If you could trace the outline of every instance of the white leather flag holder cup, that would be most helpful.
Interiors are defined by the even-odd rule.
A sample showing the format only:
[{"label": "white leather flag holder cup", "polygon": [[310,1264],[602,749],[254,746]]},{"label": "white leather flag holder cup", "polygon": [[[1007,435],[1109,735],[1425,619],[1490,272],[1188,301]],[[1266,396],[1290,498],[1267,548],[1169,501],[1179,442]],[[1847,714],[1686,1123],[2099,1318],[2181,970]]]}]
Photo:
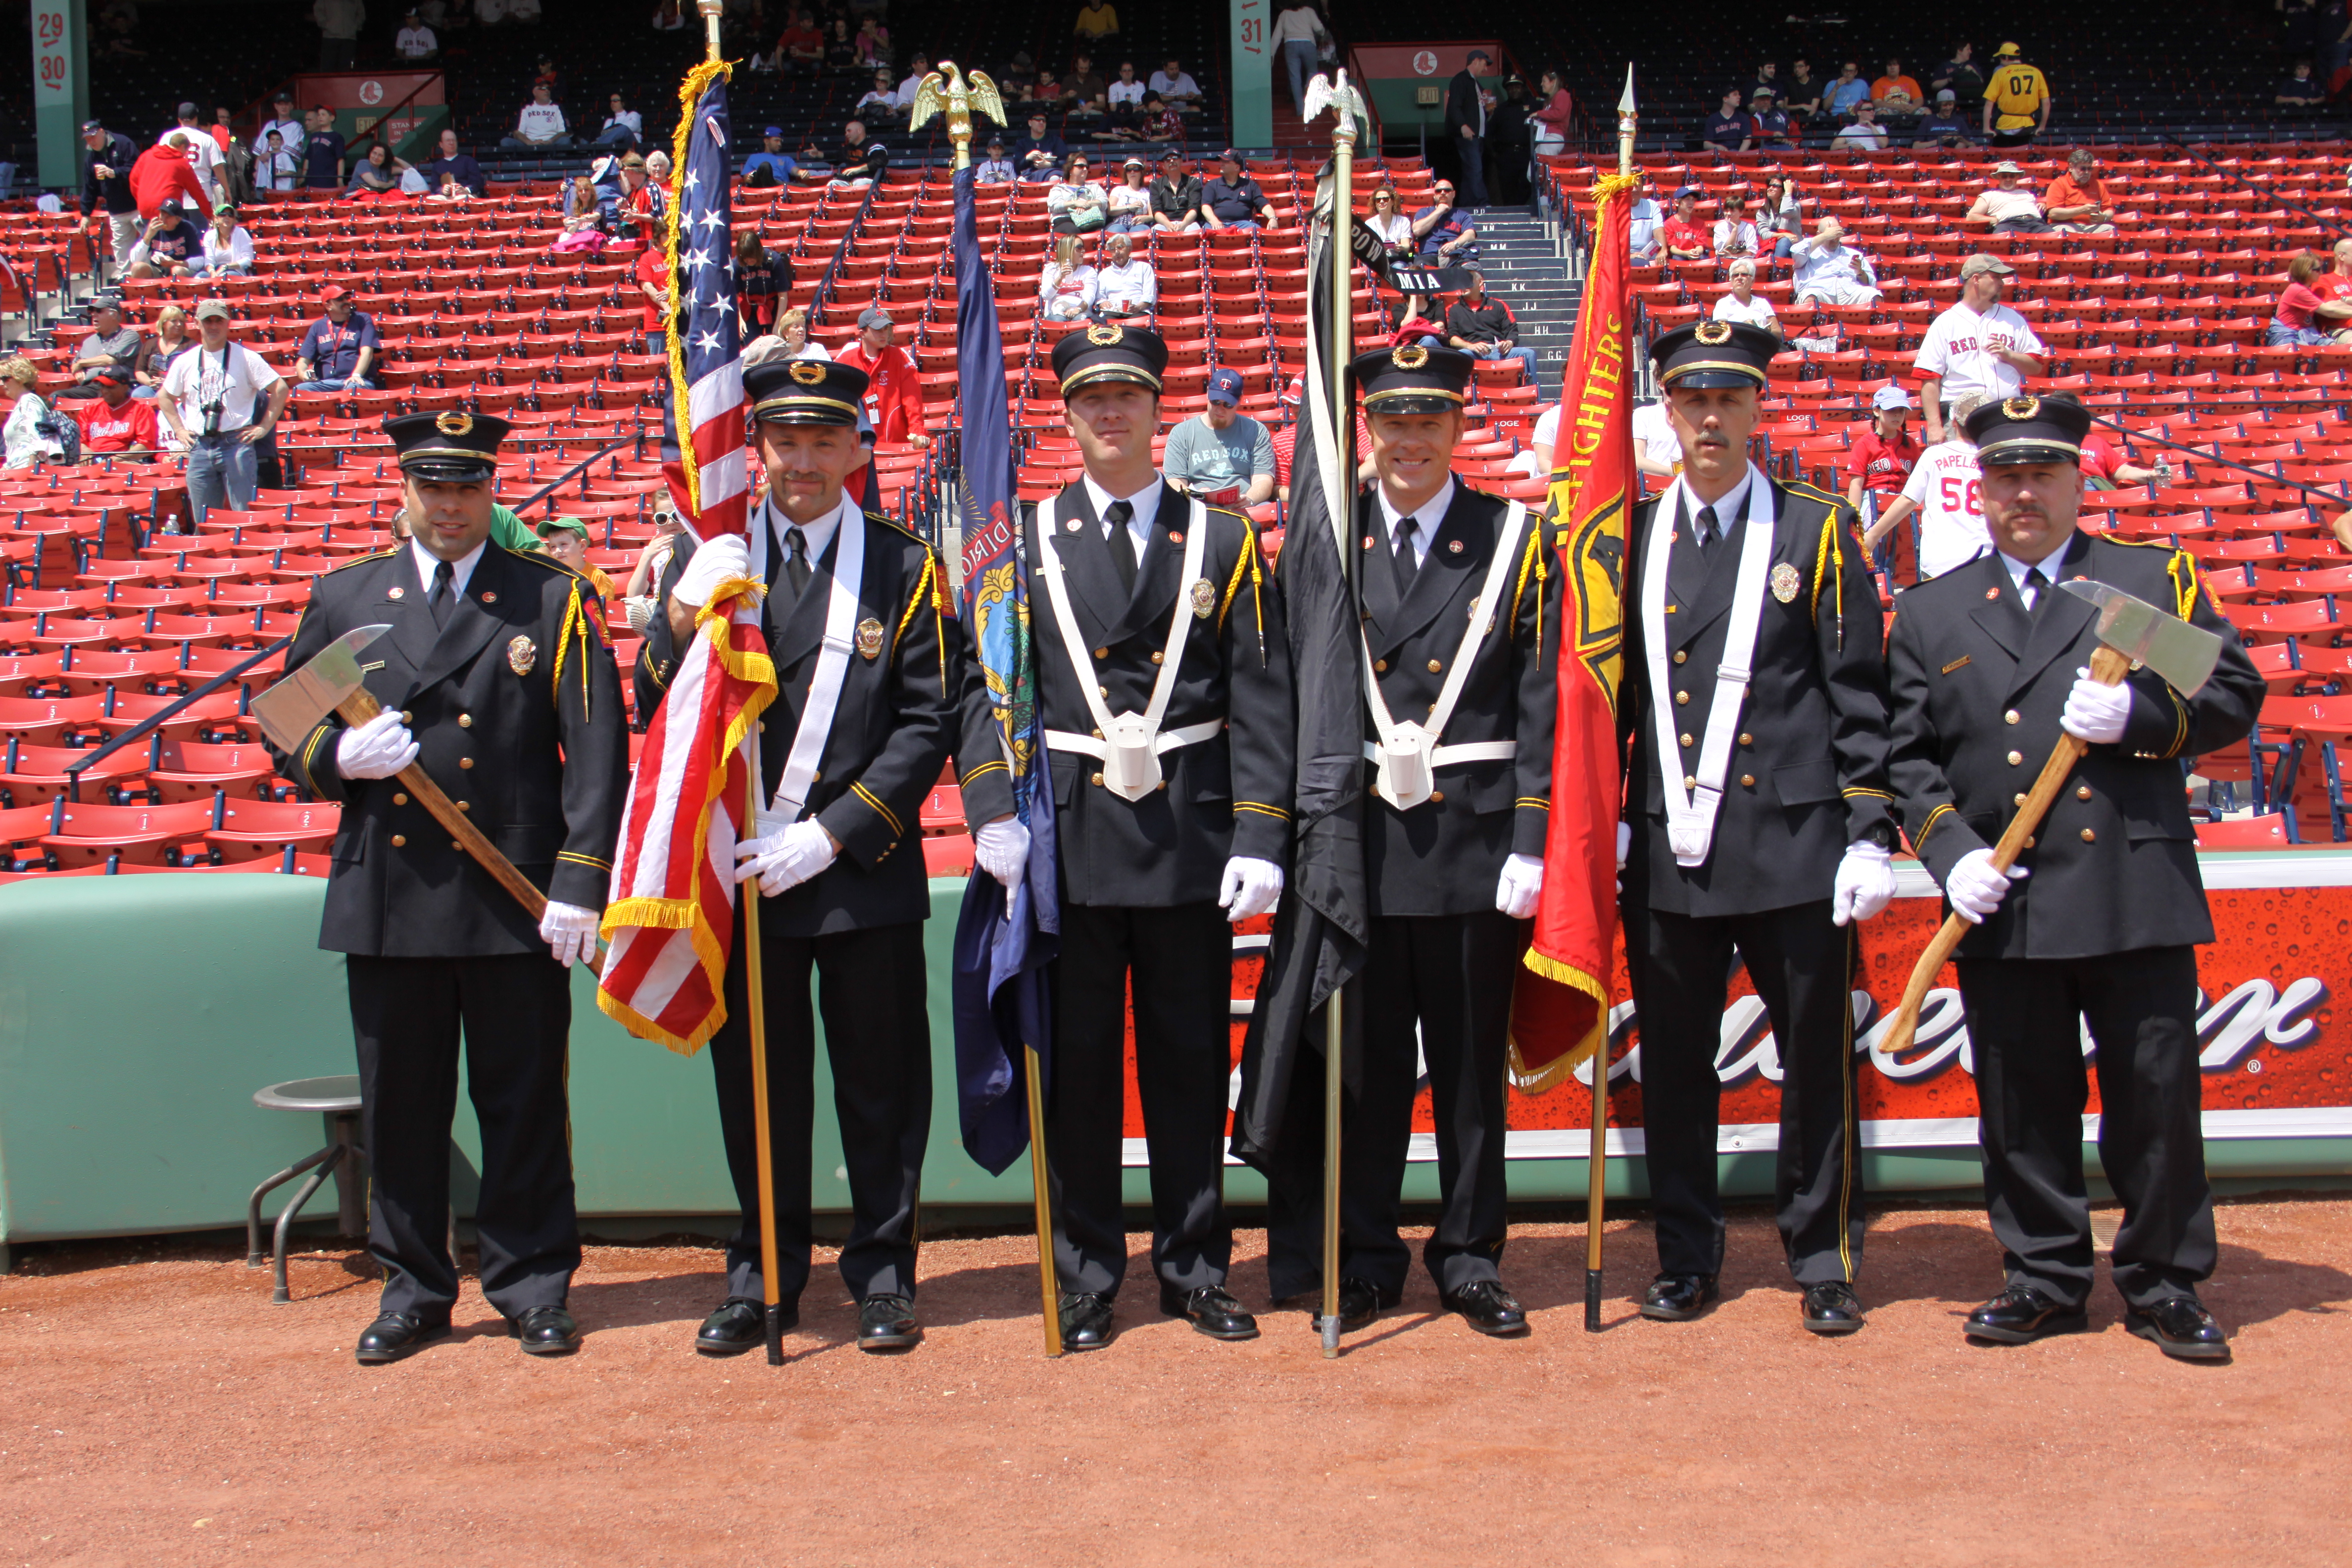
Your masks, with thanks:
[{"label": "white leather flag holder cup", "polygon": [[1518,555],[1528,514],[1524,504],[1511,502],[1504,528],[1451,668],[1426,723],[1396,721],[1389,711],[1368,642],[1362,642],[1367,700],[1379,741],[1365,743],[1365,757],[1376,763],[1375,793],[1399,810],[1409,810],[1431,799],[1435,792],[1434,773],[1440,767],[1516,757],[1517,741],[1442,744],[1440,739],[1460,698],[1479,643],[1504,618],[1506,608],[1499,595]]},{"label": "white leather flag holder cup", "polygon": [[[862,510],[845,497],[837,521],[835,559],[823,637],[807,698],[774,795],[748,837],[769,837],[800,819],[816,776],[848,669],[859,605],[866,533]],[[759,552],[752,563],[754,575],[764,581],[766,550],[772,547],[764,502],[755,519]],[[748,738],[753,765],[757,766],[757,731]]]},{"label": "white leather flag holder cup", "polygon": [[[1161,726],[1172,693],[1193,609],[1185,593],[1177,595],[1154,684],[1144,712],[1111,715],[1103,698],[1100,680],[1073,614],[1050,520],[1037,532],[1045,586],[1068,659],[1098,734],[1089,735],[1049,730],[1044,733],[1049,749],[1087,754],[1100,761],[1102,786],[1124,799],[1137,802],[1160,788],[1164,779],[1162,754],[1213,736],[1224,728],[1222,718],[1163,731]],[[1207,530],[1206,505],[1196,498],[1191,504],[1180,582],[1200,582]],[[1131,540],[1114,536],[1108,542],[1112,549],[1132,549]]]},{"label": "white leather flag holder cup", "polygon": [[1769,483],[1751,462],[1738,575],[1721,662],[1694,774],[1680,774],[1684,750],[1676,732],[1664,605],[1668,558],[1675,531],[1689,499],[1682,478],[1676,479],[1658,502],[1644,551],[1642,608],[1657,754],[1666,813],[1668,845],[1679,866],[1703,865],[1709,854],[1732,748],[1751,674],[1775,523]]}]

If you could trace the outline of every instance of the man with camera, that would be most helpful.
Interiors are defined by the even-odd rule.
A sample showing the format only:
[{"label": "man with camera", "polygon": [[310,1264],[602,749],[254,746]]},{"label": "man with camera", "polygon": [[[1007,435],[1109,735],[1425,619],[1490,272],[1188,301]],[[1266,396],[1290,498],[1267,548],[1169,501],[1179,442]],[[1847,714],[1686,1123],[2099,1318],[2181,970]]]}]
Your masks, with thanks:
[{"label": "man with camera", "polygon": [[242,511],[252,507],[257,485],[257,445],[266,439],[285,410],[290,385],[256,353],[229,340],[230,316],[225,301],[206,299],[194,310],[201,339],[193,351],[178,356],[164,377],[157,410],[187,450],[186,480],[194,519],[200,527],[210,508],[221,506]]}]

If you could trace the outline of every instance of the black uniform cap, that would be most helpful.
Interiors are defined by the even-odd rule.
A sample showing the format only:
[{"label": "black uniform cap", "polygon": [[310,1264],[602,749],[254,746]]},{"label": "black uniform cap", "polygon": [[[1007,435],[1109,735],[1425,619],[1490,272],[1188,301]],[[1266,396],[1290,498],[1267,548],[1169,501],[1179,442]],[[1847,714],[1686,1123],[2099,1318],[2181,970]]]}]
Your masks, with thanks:
[{"label": "black uniform cap", "polygon": [[1428,348],[1415,343],[1360,353],[1351,363],[1364,410],[1369,413],[1421,414],[1457,411],[1465,405],[1466,391],[1475,363],[1469,354],[1448,348]]},{"label": "black uniform cap", "polygon": [[1651,346],[1651,358],[1662,383],[1670,387],[1718,388],[1750,385],[1761,388],[1768,381],[1769,363],[1782,345],[1772,332],[1743,323],[1709,320],[1692,323],[1661,335]]},{"label": "black uniform cap", "polygon": [[394,445],[403,473],[425,480],[456,483],[484,482],[495,477],[499,447],[511,426],[507,419],[448,409],[441,412],[422,412],[387,417],[382,425]]},{"label": "black uniform cap", "polygon": [[2093,423],[2088,410],[2072,398],[2025,396],[1979,405],[1963,422],[1976,447],[1979,466],[2061,462],[2079,465],[2083,442]]},{"label": "black uniform cap", "polygon": [[765,423],[856,426],[870,378],[865,372],[836,361],[808,359],[772,359],[744,368],[741,378],[756,420]]},{"label": "black uniform cap", "polygon": [[1160,334],[1147,329],[1100,322],[1069,333],[1055,345],[1052,354],[1053,367],[1064,397],[1086,385],[1115,382],[1144,385],[1156,395],[1163,390],[1162,375],[1170,356],[1166,342]]}]

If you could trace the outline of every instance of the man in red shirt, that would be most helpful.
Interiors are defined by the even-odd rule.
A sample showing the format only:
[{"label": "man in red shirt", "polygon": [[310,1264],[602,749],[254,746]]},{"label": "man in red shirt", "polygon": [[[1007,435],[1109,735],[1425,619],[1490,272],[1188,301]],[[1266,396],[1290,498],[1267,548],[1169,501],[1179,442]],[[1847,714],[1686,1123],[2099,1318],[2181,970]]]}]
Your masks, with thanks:
[{"label": "man in red shirt", "polygon": [[922,427],[923,407],[913,363],[904,351],[894,347],[895,321],[886,311],[869,306],[858,318],[859,339],[836,356],[839,362],[864,372],[870,379],[865,405],[878,442],[928,446],[930,439]]},{"label": "man in red shirt", "polygon": [[139,155],[130,167],[131,193],[142,218],[152,220],[164,201],[177,197],[187,211],[208,212],[213,205],[195,176],[186,148],[186,132],[173,132],[165,140]]},{"label": "man in red shirt", "polygon": [[82,431],[82,450],[92,456],[131,454],[152,455],[160,447],[155,403],[130,396],[131,373],[118,366],[107,365],[93,372],[89,379],[99,391],[98,400],[78,404],[74,411]]},{"label": "man in red shirt", "polygon": [[674,301],[671,295],[671,275],[667,250],[660,247],[648,247],[638,255],[635,268],[634,278],[644,301],[644,327],[649,342],[664,331]]},{"label": "man in red shirt", "polygon": [[2160,452],[2155,468],[2143,468],[2126,461],[2125,450],[2095,429],[2083,443],[2080,468],[2086,481],[2093,481],[2090,488],[2112,489],[2121,485],[2154,482],[2159,485],[2170,485],[2173,472],[2166,458]]},{"label": "man in red shirt", "polygon": [[[1901,387],[1887,384],[1873,395],[1874,427],[1851,444],[1843,467],[1849,479],[1845,497],[1859,516],[1865,532],[1884,507],[1900,494],[1923,448],[1908,431],[1910,400]],[[1886,563],[1905,573],[1904,581],[1916,579],[1913,563],[1899,558],[1906,555],[1911,537],[1908,530],[1898,530]]]},{"label": "man in red shirt", "polygon": [[1685,186],[1676,193],[1675,216],[1661,226],[1660,237],[1670,257],[1682,259],[1704,259],[1712,255],[1712,237],[1708,230],[1699,225],[1696,217],[1697,192],[1696,187]]}]

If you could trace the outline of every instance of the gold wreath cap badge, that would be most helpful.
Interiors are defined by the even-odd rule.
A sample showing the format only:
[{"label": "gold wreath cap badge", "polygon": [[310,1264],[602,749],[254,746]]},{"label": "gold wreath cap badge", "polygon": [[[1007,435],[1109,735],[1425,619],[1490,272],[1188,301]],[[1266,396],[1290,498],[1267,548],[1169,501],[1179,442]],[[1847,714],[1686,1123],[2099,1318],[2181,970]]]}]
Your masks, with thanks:
[{"label": "gold wreath cap badge", "polygon": [[1698,342],[1711,346],[1717,346],[1729,342],[1733,334],[1730,323],[1722,321],[1711,320],[1696,325],[1694,335]]},{"label": "gold wreath cap badge", "polygon": [[803,386],[814,386],[822,383],[825,374],[823,368],[815,363],[807,361],[796,361],[790,366],[789,373],[792,379]]},{"label": "gold wreath cap badge", "polygon": [[1111,346],[1121,342],[1125,335],[1124,331],[1119,325],[1108,323],[1099,323],[1087,328],[1086,335],[1087,342],[1097,346]]},{"label": "gold wreath cap badge", "polygon": [[2001,410],[2005,416],[2013,420],[2028,420],[2036,417],[2041,410],[2041,400],[2035,395],[2021,395],[2005,400],[2001,405]]},{"label": "gold wreath cap badge", "polygon": [[1419,344],[1407,344],[1395,347],[1391,352],[1391,361],[1396,368],[1409,372],[1422,369],[1428,363],[1429,352],[1426,347]]},{"label": "gold wreath cap badge", "polygon": [[436,428],[442,434],[455,437],[462,437],[471,433],[475,421],[471,415],[462,411],[443,411],[435,420]]}]

